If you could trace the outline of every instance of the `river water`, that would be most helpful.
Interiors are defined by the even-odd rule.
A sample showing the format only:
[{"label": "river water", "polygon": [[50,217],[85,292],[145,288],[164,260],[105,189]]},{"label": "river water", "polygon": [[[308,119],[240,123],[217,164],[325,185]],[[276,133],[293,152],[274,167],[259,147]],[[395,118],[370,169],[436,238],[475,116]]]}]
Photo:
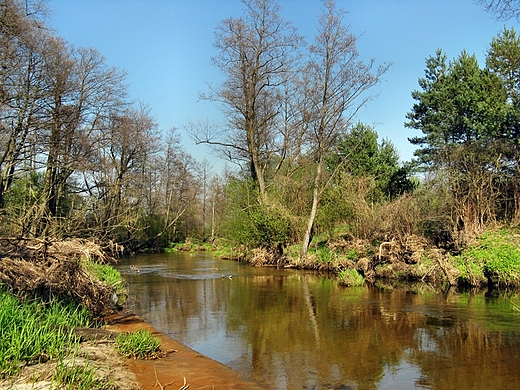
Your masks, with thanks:
[{"label": "river water", "polygon": [[138,256],[121,260],[117,266],[129,286],[131,309],[144,320],[160,331],[201,353],[237,370],[246,378],[268,389],[482,389],[520,389],[520,293],[474,293],[436,292],[426,286],[416,289],[346,288],[338,285],[334,279],[299,270],[268,268],[254,268],[236,262],[217,259],[206,253],[172,253],[168,254]]}]

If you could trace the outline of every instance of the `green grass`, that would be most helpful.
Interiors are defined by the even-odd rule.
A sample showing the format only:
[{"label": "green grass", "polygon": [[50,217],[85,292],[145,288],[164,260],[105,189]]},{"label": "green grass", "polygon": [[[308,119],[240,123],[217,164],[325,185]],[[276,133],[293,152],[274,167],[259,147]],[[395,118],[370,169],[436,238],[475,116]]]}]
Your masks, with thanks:
[{"label": "green grass", "polygon": [[335,256],[334,254],[328,247],[324,246],[321,246],[316,249],[316,254],[319,263],[330,263],[334,260]]},{"label": "green grass", "polygon": [[364,277],[355,269],[345,269],[347,270],[343,270],[338,273],[338,278],[341,284],[352,287],[359,287],[364,285],[365,281]]},{"label": "green grass", "polygon": [[[506,229],[487,232],[479,238],[480,245],[477,247],[471,247],[463,253],[465,261],[473,274],[479,277],[485,275],[490,279],[492,283],[502,285],[516,285],[520,284],[520,262],[519,237],[511,231]],[[463,278],[467,275],[467,271],[457,265]]]},{"label": "green grass", "polygon": [[120,272],[110,265],[106,264],[101,264],[94,262],[89,261],[85,263],[86,270],[96,277],[102,282],[113,288],[116,294],[120,297],[126,295],[126,289]]},{"label": "green grass", "polygon": [[54,300],[49,303],[44,303],[38,299],[23,302],[0,288],[0,376],[8,376],[16,374],[22,364],[31,363],[61,356],[69,352],[71,348],[78,340],[73,331],[73,327],[79,326],[83,327],[91,325],[89,312],[72,303],[67,304]]},{"label": "green grass", "polygon": [[144,359],[153,357],[155,353],[159,350],[160,342],[158,338],[153,336],[149,330],[144,330],[140,329],[132,333],[122,333],[117,336],[115,342],[117,350],[124,356],[128,358],[135,358]]},{"label": "green grass", "polygon": [[61,360],[54,371],[52,378],[52,382],[59,385],[62,388],[69,390],[108,390],[116,388],[113,383],[107,383],[96,378],[95,375],[97,369],[95,367],[91,367],[87,360],[84,365],[78,364],[74,361],[67,363]]}]

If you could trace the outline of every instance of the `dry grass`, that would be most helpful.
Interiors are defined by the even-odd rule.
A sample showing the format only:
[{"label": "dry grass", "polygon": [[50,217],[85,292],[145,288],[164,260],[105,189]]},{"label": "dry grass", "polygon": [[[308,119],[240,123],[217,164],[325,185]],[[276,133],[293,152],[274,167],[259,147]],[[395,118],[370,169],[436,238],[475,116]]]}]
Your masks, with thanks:
[{"label": "dry grass", "polygon": [[107,313],[113,305],[113,297],[114,291],[110,287],[94,278],[83,267],[84,262],[88,260],[103,263],[114,261],[114,258],[97,244],[86,240],[74,239],[62,241],[30,240],[20,240],[2,239],[0,249],[0,282],[14,294],[20,297],[30,297],[39,296],[45,300],[54,297],[71,298],[86,308],[96,317]]}]

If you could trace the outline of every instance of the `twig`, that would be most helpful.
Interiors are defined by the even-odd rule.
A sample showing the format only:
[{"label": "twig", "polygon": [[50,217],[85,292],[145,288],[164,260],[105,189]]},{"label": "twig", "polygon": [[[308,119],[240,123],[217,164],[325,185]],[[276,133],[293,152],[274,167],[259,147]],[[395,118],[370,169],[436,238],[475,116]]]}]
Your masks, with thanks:
[{"label": "twig", "polygon": [[[154,366],[154,370],[156,381],[156,385],[160,387],[161,390],[165,390],[167,386],[172,384],[175,381],[172,381],[168,383],[163,386],[158,379],[156,369]],[[184,386],[179,390],[183,390],[185,389]],[[185,384],[186,383],[186,379],[184,379]]]},{"label": "twig", "polygon": [[184,382],[183,386],[178,390],[184,390],[188,389],[190,385],[186,383],[186,378],[184,377],[183,376]]}]

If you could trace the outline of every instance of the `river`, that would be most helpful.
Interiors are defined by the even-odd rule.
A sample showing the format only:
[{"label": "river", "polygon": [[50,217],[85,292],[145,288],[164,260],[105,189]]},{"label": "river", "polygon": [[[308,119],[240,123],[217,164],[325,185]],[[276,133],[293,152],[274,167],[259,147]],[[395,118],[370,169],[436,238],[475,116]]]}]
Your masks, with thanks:
[{"label": "river", "polygon": [[520,389],[520,293],[475,293],[437,292],[425,285],[412,290],[405,288],[344,288],[333,279],[310,272],[289,269],[255,268],[233,261],[216,259],[208,253],[172,253],[155,255],[143,255],[122,259],[117,266],[128,284],[131,309],[153,327],[193,349],[238,371],[246,378],[268,389],[439,389]]}]

